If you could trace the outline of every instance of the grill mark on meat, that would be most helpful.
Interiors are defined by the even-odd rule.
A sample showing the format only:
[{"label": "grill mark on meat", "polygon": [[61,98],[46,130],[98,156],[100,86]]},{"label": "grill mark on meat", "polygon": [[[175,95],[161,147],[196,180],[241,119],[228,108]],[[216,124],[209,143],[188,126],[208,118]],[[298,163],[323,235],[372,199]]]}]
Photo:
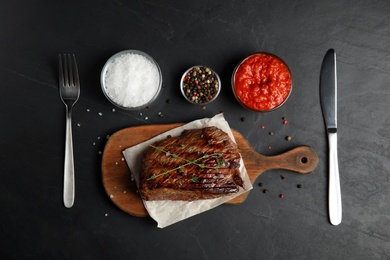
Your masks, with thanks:
[{"label": "grill mark on meat", "polygon": [[243,181],[240,176],[239,168],[240,164],[240,157],[237,146],[225,132],[215,127],[208,127],[201,129],[184,130],[181,135],[177,137],[173,137],[157,142],[145,152],[142,162],[140,180],[140,191],[143,198],[147,200],[187,200],[208,199],[235,193],[239,191],[239,187],[243,187]]}]

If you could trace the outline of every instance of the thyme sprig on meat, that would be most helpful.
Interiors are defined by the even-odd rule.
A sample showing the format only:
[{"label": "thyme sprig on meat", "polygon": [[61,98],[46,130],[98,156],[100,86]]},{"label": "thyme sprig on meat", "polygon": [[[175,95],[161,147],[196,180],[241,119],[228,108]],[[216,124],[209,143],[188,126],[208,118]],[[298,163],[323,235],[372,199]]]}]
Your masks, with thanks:
[{"label": "thyme sprig on meat", "polygon": [[[179,166],[172,169],[166,169],[162,171],[162,172],[158,174],[154,174],[146,180],[152,180],[158,177],[169,174],[171,172],[176,171],[185,167],[189,165],[195,165],[202,169],[204,168],[217,170],[219,167],[225,163],[224,159],[217,159],[222,157],[223,153],[204,154],[204,155],[196,159],[192,160],[185,159],[174,153],[170,153],[170,152],[165,150],[161,147],[151,145],[149,146],[153,148],[159,152],[165,153],[166,156],[185,161],[186,163],[179,165]],[[200,160],[208,158],[213,156],[217,156],[216,160],[217,164],[216,166],[206,166],[206,165],[202,163],[198,163]],[[196,182],[196,179],[191,181]]]}]

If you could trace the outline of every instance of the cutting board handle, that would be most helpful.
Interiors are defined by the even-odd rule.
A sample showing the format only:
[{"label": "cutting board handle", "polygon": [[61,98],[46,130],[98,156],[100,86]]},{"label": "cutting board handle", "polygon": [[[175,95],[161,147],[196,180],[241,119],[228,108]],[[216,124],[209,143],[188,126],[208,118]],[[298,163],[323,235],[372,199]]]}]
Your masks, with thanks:
[{"label": "cutting board handle", "polygon": [[317,167],[318,163],[318,158],[317,154],[315,150],[308,146],[300,146],[281,154],[273,156],[266,156],[258,154],[258,155],[262,156],[262,160],[266,165],[264,170],[277,169],[282,169],[297,172],[302,174],[306,174],[311,172]]},{"label": "cutting board handle", "polygon": [[[314,149],[308,146],[299,146],[280,154],[272,156],[266,156],[252,150],[247,142],[238,135],[238,140],[241,151],[244,154],[243,159],[248,172],[249,178],[252,184],[254,184],[258,176],[267,170],[280,169],[292,171],[302,174],[307,174],[315,170],[319,161],[318,155]],[[227,204],[238,204],[243,202],[249,194],[245,193],[227,202]]]},{"label": "cutting board handle", "polygon": [[271,156],[264,155],[254,150],[245,138],[237,131],[233,130],[234,135],[250,179],[253,184],[259,175],[266,171],[274,169],[282,169],[297,172],[303,174],[307,174],[315,170],[319,161],[318,155],[314,149],[308,146],[299,146],[280,154]]}]

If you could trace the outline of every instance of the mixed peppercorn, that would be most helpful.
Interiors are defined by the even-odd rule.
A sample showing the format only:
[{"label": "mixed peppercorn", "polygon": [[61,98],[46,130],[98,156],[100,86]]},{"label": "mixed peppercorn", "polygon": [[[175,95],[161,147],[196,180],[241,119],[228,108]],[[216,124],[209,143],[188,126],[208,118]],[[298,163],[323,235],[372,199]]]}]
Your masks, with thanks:
[{"label": "mixed peppercorn", "polygon": [[[282,122],[284,125],[288,125],[289,123],[286,117],[282,117]],[[285,138],[285,140],[290,141],[292,140],[292,137],[289,135],[288,134]],[[270,192],[268,189],[264,188],[263,187],[262,192],[266,194]],[[277,196],[282,199],[285,197],[285,193],[281,193]],[[275,133],[272,131],[270,131],[268,132],[269,136],[274,136]],[[295,186],[299,189],[303,188],[302,187],[302,184],[298,184]],[[307,162],[307,158],[302,158],[302,163],[306,163]],[[261,182],[257,184],[261,187],[265,186],[264,185],[264,184],[265,183]],[[283,180],[285,180],[285,176],[284,175],[280,175],[280,179]],[[264,125],[260,125],[261,130],[262,129],[264,129],[267,127]],[[241,121],[244,122],[245,122],[244,118],[242,116]],[[268,149],[272,149],[272,147],[268,145]]]},{"label": "mixed peppercorn", "polygon": [[191,103],[202,104],[207,103],[215,99],[218,93],[220,87],[218,78],[216,74],[209,68],[202,66],[194,67],[187,72],[183,79],[182,85],[183,93]]}]

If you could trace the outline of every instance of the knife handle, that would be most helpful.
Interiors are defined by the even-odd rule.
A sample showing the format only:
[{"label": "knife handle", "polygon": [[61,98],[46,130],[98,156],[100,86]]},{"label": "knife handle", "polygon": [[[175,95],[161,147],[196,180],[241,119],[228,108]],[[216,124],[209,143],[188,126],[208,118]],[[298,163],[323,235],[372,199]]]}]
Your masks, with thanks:
[{"label": "knife handle", "polygon": [[338,163],[337,142],[337,132],[328,132],[329,154],[329,211],[329,215],[330,221],[332,225],[340,225],[342,218],[342,207],[340,186],[339,171]]}]

